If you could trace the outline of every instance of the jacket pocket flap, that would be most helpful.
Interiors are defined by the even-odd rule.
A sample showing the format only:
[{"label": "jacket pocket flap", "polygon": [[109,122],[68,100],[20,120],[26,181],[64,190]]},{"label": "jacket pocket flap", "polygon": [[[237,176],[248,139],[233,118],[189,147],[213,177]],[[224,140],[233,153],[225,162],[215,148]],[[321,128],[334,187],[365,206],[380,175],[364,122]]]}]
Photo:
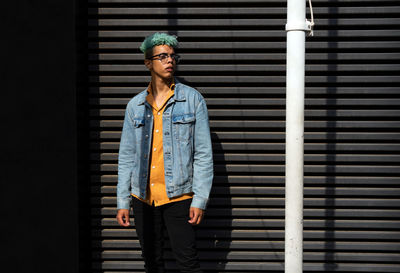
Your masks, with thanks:
[{"label": "jacket pocket flap", "polygon": [[145,124],[145,120],[143,119],[134,119],[134,126],[137,127],[143,126]]},{"label": "jacket pocket flap", "polygon": [[172,122],[175,123],[190,123],[195,121],[195,117],[194,114],[183,114],[185,115],[173,116],[172,118]]}]

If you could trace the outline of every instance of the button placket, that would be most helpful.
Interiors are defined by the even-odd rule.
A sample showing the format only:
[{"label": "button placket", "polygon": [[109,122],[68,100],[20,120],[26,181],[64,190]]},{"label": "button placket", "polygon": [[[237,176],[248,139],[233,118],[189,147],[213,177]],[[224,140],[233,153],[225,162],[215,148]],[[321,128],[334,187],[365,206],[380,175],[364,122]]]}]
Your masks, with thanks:
[{"label": "button placket", "polygon": [[[165,187],[160,187],[159,182],[156,178],[160,175],[157,171],[162,171],[163,175],[166,180],[170,181],[170,177],[165,177],[164,164],[158,161],[153,161],[153,159],[156,159],[160,156],[164,155],[163,150],[167,145],[167,150],[170,145],[169,140],[170,136],[163,138],[165,131],[167,132],[166,135],[171,134],[171,128],[168,128],[171,112],[171,103],[174,101],[172,96],[162,108],[154,107],[154,101],[152,101],[151,107],[147,113],[151,112],[151,116],[149,124],[150,125],[149,132],[149,143],[150,153],[148,153],[148,158],[153,162],[149,162],[150,169],[150,180],[148,186],[151,190],[150,191],[149,202],[156,205],[164,203],[155,199],[160,198],[160,191]],[[166,158],[166,162],[170,161],[170,154]],[[162,140],[169,142],[163,144]],[[166,128],[162,125],[166,125]],[[168,165],[170,163],[165,163]],[[155,179],[153,182],[153,178]]]}]

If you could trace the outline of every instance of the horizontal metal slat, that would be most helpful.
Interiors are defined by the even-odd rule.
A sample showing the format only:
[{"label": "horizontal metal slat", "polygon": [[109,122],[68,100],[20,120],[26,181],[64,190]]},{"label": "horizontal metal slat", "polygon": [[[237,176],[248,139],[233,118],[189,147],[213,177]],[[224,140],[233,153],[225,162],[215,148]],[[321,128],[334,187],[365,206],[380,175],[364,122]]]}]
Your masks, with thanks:
[{"label": "horizontal metal slat", "polygon": [[[235,60],[236,62],[275,61],[280,61],[284,62],[286,57],[285,53],[216,53],[184,53],[180,54],[185,61],[207,62],[214,61],[223,62]],[[396,61],[400,60],[400,53],[392,52],[361,52],[345,53],[340,52],[336,53],[333,53],[336,57],[332,59],[332,53],[307,53],[305,57],[306,62],[311,61],[332,61],[335,63],[342,61],[351,61],[354,63],[362,63],[366,61],[376,61],[389,60]],[[143,54],[135,53],[107,53],[103,52],[99,53],[90,52],[88,57],[90,61],[138,61],[143,62]],[[143,82],[149,82],[149,77],[148,79]]]},{"label": "horizontal metal slat", "polygon": [[[306,153],[318,151],[343,152],[349,153],[360,152],[370,152],[368,153],[377,152],[396,152],[400,151],[400,143],[373,143],[372,145],[367,143],[338,143],[334,144],[326,143],[305,143],[304,148]],[[246,151],[284,151],[285,147],[285,143],[265,143],[261,142],[257,143],[223,143],[213,143],[213,148],[214,152],[223,151],[227,152],[232,150],[236,152],[239,150]],[[91,145],[91,149],[115,150],[119,150],[119,142],[102,142],[98,143],[94,142]]]},{"label": "horizontal metal slat", "polygon": [[[189,72],[193,73],[200,72],[208,72],[212,71],[224,73],[229,72],[283,72],[287,70],[285,65],[252,64],[232,65],[228,64],[210,65],[187,65],[183,64],[178,66],[178,72]],[[317,72],[319,73],[326,72],[391,72],[395,71],[399,72],[400,68],[398,64],[376,64],[373,66],[369,66],[358,64],[340,64],[334,65],[328,64],[324,65],[310,64],[305,66],[306,73],[309,72]],[[101,73],[112,72],[147,72],[143,64],[138,65],[124,64],[103,64],[99,65],[89,65],[89,71],[93,71]]]},{"label": "horizontal metal slat", "polygon": [[[173,14],[174,16],[185,15],[207,16],[214,15],[224,16],[225,17],[231,15],[248,15],[252,16],[263,15],[279,15],[286,16],[286,7],[245,7],[247,6],[237,7],[233,6],[229,8],[223,7],[181,7],[140,7],[130,8],[126,7],[122,8],[115,7],[107,8],[88,8],[88,15],[145,15],[154,16],[166,14]],[[362,7],[358,6],[354,7],[348,6],[340,6],[332,8],[328,7],[313,7],[314,13],[320,16],[325,15],[349,15],[353,16],[360,15],[368,15],[372,17],[376,16],[377,14],[396,15],[400,13],[400,6],[390,6],[388,7],[376,5],[377,6],[366,6]]]},{"label": "horizontal metal slat", "polygon": [[[331,269],[335,269],[336,271],[355,272],[379,272],[398,272],[400,268],[400,265],[394,264],[385,264],[387,265],[369,263],[365,264],[349,263],[336,263],[332,264],[320,263],[303,263],[304,270],[311,271],[325,271]],[[201,264],[203,269],[210,270],[234,270],[234,272],[245,270],[248,272],[254,270],[261,270],[264,272],[276,272],[284,269],[284,264],[281,262],[260,262],[256,263],[252,262],[239,262],[230,261],[226,262],[202,262]],[[141,262],[131,261],[106,261],[102,263],[94,265],[95,268],[106,270],[118,270],[118,272],[125,269],[138,269],[143,268],[143,264]],[[176,264],[166,262],[166,269],[173,269],[177,270]],[[108,273],[112,272],[104,272]]]},{"label": "horizontal metal slat", "polygon": [[[306,96],[311,95],[364,95],[378,95],[382,96],[389,95],[396,95],[400,92],[398,87],[363,87],[330,87],[326,86],[324,87],[306,87]],[[274,95],[276,94],[283,95],[287,92],[285,87],[271,87],[267,86],[263,87],[241,87],[237,86],[223,87],[209,87],[201,85],[197,87],[202,94],[207,95],[212,94],[222,96],[227,94],[232,95],[253,95],[251,94]],[[120,94],[133,96],[145,89],[147,85],[145,84],[141,87],[122,87],[112,86],[90,87],[89,90],[91,95],[105,94],[118,96]]]},{"label": "horizontal metal slat", "polygon": [[[219,35],[212,35],[212,37],[203,36],[203,38],[208,38],[208,42],[198,41],[193,42],[189,40],[198,36],[195,32],[181,34],[189,41],[181,40],[179,50],[184,52],[189,50],[193,51],[211,49],[280,49],[285,50],[285,42],[282,41],[283,36],[283,29],[281,30],[271,30],[267,31],[263,30],[256,31],[252,30],[247,30],[245,34],[239,30],[237,35],[246,36],[244,37],[237,37],[223,43],[217,41]],[[398,49],[399,45],[396,41],[396,34],[387,30],[378,31],[374,31],[374,36],[380,35],[386,37],[384,43],[371,40],[343,41],[338,39],[336,40],[329,39],[333,35],[337,36],[338,32],[321,30],[318,32],[320,40],[308,40],[305,46],[307,52],[312,49],[327,49],[334,50],[357,49],[368,49],[374,52],[380,52],[380,49]],[[138,53],[141,42],[147,34],[138,35],[138,31],[124,30],[99,30],[97,31],[89,31],[88,35],[91,40],[87,47],[93,49],[103,48],[107,48],[108,43],[102,40],[104,39],[111,40],[111,38],[116,38],[136,39],[141,41],[121,41],[119,46],[117,43],[111,43],[115,48],[126,49],[136,49]],[[351,31],[341,30],[341,33],[346,33],[347,40],[355,37],[347,36]],[[361,37],[367,38],[365,30],[359,30]],[[251,42],[241,41],[242,38],[251,38],[255,40]],[[271,41],[263,41],[271,38],[281,38]],[[101,44],[96,40],[101,38]],[[216,30],[208,30],[210,32]],[[143,54],[139,54],[141,55],[143,59]]]},{"label": "horizontal metal slat", "polygon": [[[392,199],[386,198],[384,199],[374,198],[304,198],[304,204],[305,208],[317,207],[319,208],[327,206],[328,207],[351,207],[355,208],[368,207],[372,207],[379,208],[383,207],[396,209],[400,208],[400,203],[399,199]],[[266,207],[284,207],[284,198],[268,197],[238,197],[226,198],[216,197],[211,199],[210,200],[210,206],[243,206]],[[115,206],[117,204],[116,197],[106,197],[100,198],[94,197],[90,200],[92,204],[101,205],[111,205]],[[398,223],[393,222],[392,228],[398,228]],[[359,222],[349,221],[349,224],[353,223],[355,225],[359,224]],[[385,226],[380,221],[377,228]]]},{"label": "horizontal metal slat", "polygon": [[[334,242],[336,243],[331,245],[318,241],[304,241],[304,250],[324,250],[347,251],[367,251],[372,245],[374,249],[382,251],[398,251],[400,247],[398,243],[382,242]],[[254,241],[236,240],[228,241],[220,240],[215,243],[212,241],[197,240],[198,249],[250,249],[248,250],[263,249],[267,248],[277,250],[283,250],[284,246],[284,242],[280,241]],[[112,248],[137,248],[139,244],[138,240],[127,240],[104,240],[92,243],[95,247]]]},{"label": "horizontal metal slat", "polygon": [[[343,110],[344,109],[332,110],[324,109],[312,110],[306,109],[304,113],[306,119],[313,117],[330,117],[334,116],[335,118],[346,117],[354,117],[352,118],[360,117],[364,118],[369,117],[393,117],[400,118],[400,110],[358,110],[359,109]],[[208,111],[211,118],[218,117],[243,117],[241,118],[250,117],[285,117],[287,113],[283,110],[251,109],[211,109]],[[105,109],[98,114],[108,116],[111,111],[111,116],[116,114],[115,110]],[[124,111],[121,111],[118,116],[123,117],[125,113]]]},{"label": "horizontal metal slat", "polygon": [[[400,121],[376,121],[372,120],[366,121],[343,121],[339,120],[329,121],[318,121],[320,120],[308,121],[306,120],[304,123],[305,130],[309,129],[322,128],[337,128],[344,129],[348,128],[354,130],[368,128],[384,128],[393,129],[400,128]],[[219,129],[226,128],[285,128],[285,121],[255,120],[255,121],[236,119],[238,120],[210,120],[210,127]],[[93,121],[90,123],[92,127],[110,128],[122,128],[123,124],[123,120],[102,120],[98,121]]]},{"label": "horizontal metal slat", "polygon": [[[385,164],[389,162],[392,162],[396,164],[400,164],[400,155],[381,155],[377,154],[369,155],[353,155],[355,154],[343,155],[339,154],[337,155],[333,155],[309,154],[305,154],[304,159],[305,162],[311,161],[318,162],[322,163],[327,161],[330,162],[343,162],[354,163],[358,164],[362,162],[370,163],[375,162],[380,162]],[[247,154],[214,154],[214,161],[256,161],[265,162],[271,161],[276,162],[285,160],[285,155],[255,154]],[[116,155],[113,160],[117,160]]]},{"label": "horizontal metal slat", "polygon": [[[400,99],[396,98],[376,98],[372,99],[368,98],[340,98],[336,99],[328,98],[305,98],[305,106],[318,106],[320,105],[331,106],[382,106],[386,107],[400,105]],[[225,105],[241,106],[246,105],[251,106],[255,106],[259,105],[264,106],[270,106],[285,105],[285,99],[269,98],[206,98],[207,105],[210,106],[216,105],[227,106]],[[375,110],[370,109],[371,112]],[[128,99],[126,103],[130,100]]]},{"label": "horizontal metal slat", "polygon": [[[341,143],[332,144],[326,143],[305,143],[304,148],[305,152],[323,151],[338,152],[336,153],[343,152],[349,153],[352,152],[378,152],[389,151],[393,152],[396,151],[400,151],[400,144],[394,143],[393,144],[389,143],[388,144],[382,143],[367,144],[361,143],[351,143],[353,144]],[[226,151],[233,150],[235,151],[240,150],[252,151],[256,150],[261,151],[284,151],[284,144],[278,143],[220,143],[214,146],[216,152],[217,151],[222,150]]]},{"label": "horizontal metal slat", "polygon": [[[347,174],[351,173],[361,175],[389,174],[394,175],[400,174],[400,167],[397,165],[390,166],[360,165],[327,165],[323,164],[319,165],[306,165],[304,167],[304,173],[312,173],[316,175],[325,173],[338,174]],[[214,164],[214,173],[263,173],[283,173],[285,169],[285,165],[283,164],[279,165],[275,164],[266,165],[252,164]],[[100,164],[102,165],[92,164],[90,168],[91,171],[112,172],[116,172],[118,168],[117,164]]]},{"label": "horizontal metal slat", "polygon": [[[192,82],[215,83],[221,84],[222,83],[226,84],[245,83],[249,84],[262,83],[285,83],[285,76],[271,76],[267,75],[262,77],[258,76],[209,76],[184,76],[185,80]],[[337,84],[342,83],[398,83],[400,82],[400,76],[395,76],[381,75],[377,76],[373,75],[369,76],[347,76],[337,75],[333,76],[327,75],[329,76],[306,76],[305,79],[307,83],[333,83]],[[148,81],[148,76],[138,76],[134,77],[130,76],[90,76],[89,79],[91,83],[142,83]]]},{"label": "horizontal metal slat", "polygon": [[[365,141],[378,141],[382,142],[387,141],[392,141],[395,139],[400,139],[400,133],[382,132],[355,132],[305,132],[304,137],[306,142],[315,141],[328,141],[331,143],[357,140],[358,142]],[[213,130],[211,136],[213,142],[227,140],[233,140],[237,142],[241,140],[250,140],[275,141],[284,141],[285,137],[285,132],[244,132],[232,131],[226,132]],[[107,139],[120,140],[121,135],[121,131],[91,131],[91,139],[100,141],[103,139]]]},{"label": "horizontal metal slat", "polygon": [[[381,176],[332,176],[324,175],[316,176],[304,175],[304,183],[306,186],[313,185],[351,185],[355,186],[370,185],[381,186],[379,187],[387,186],[398,185],[399,181],[399,177]],[[225,176],[218,175],[214,175],[214,184],[220,183],[225,185],[230,184],[272,184],[283,185],[285,182],[285,176],[273,175],[268,176],[264,175],[234,175],[230,174]],[[100,183],[117,183],[117,174],[92,174],[90,179],[93,184]]]},{"label": "horizontal metal slat", "polygon": [[[279,38],[283,39],[287,36],[283,25],[281,30],[267,30],[269,31],[261,30],[249,30],[245,31],[241,30],[235,30],[234,32],[227,30],[215,30],[177,31],[176,35],[182,39],[197,39],[201,38],[216,39],[226,38],[226,42],[235,41],[234,38]],[[394,29],[369,30],[359,29],[355,34],[354,30],[338,29],[333,31],[331,30],[314,30],[314,37],[329,38],[336,37],[349,38],[354,40],[357,38],[363,38],[371,40],[375,40],[379,38],[390,40],[394,40],[400,35],[400,30]],[[140,31],[131,32],[125,31],[123,33],[131,38],[142,39],[151,33],[150,31],[139,36]],[[100,32],[105,30],[99,30],[99,32],[93,32],[89,33],[89,38],[95,38],[103,34]],[[89,48],[99,48],[93,43],[89,43]],[[107,42],[100,42],[99,44],[107,45]],[[132,42],[130,47],[137,49],[137,47],[133,47]],[[118,36],[118,33],[114,34]]]},{"label": "horizontal metal slat", "polygon": [[[317,196],[324,196],[328,197],[337,196],[351,196],[356,198],[369,197],[383,198],[386,197],[395,197],[400,196],[400,188],[372,188],[334,187],[304,187],[304,194],[306,197]],[[250,186],[232,186],[228,187],[214,186],[211,191],[211,196],[216,195],[254,196],[285,196],[285,187],[257,186],[254,187]],[[91,191],[94,193],[109,194],[116,195],[116,186],[103,186],[101,187],[92,187]]]},{"label": "horizontal metal slat", "polygon": [[[386,272],[398,272],[400,269],[400,265],[396,264],[379,264],[363,263],[359,264],[353,263],[354,264],[349,263],[337,264],[338,263],[330,264],[311,264],[305,263],[304,266],[305,270],[316,271],[332,270],[333,269],[339,271],[347,271],[352,272],[350,271],[359,272],[379,272],[377,271]],[[372,248],[375,245],[371,245]]]},{"label": "horizontal metal slat", "polygon": [[[363,240],[372,240],[376,241],[378,240],[395,241],[400,240],[400,232],[390,231],[343,231],[339,230],[331,231],[320,231],[306,230],[303,232],[304,240],[313,240],[317,239],[322,240],[350,240],[354,241]],[[285,234],[284,230],[255,230],[251,229],[247,230],[230,230],[198,229],[196,232],[196,238],[214,241],[212,240],[238,239],[259,239],[264,240],[277,239],[284,240]],[[130,229],[103,229],[93,231],[92,234],[95,237],[101,237],[102,239],[113,238],[137,238],[136,230]]]},{"label": "horizontal metal slat", "polygon": [[[343,121],[339,120],[329,121],[321,121],[317,120],[311,121],[306,120],[304,123],[305,130],[309,129],[322,128],[331,128],[344,129],[348,128],[353,130],[369,128],[376,128],[374,129],[382,128],[395,129],[400,128],[400,121],[376,121],[372,120],[366,121]],[[247,121],[239,120],[210,120],[210,127],[213,128],[244,128],[284,128],[285,126],[285,121],[275,121],[263,120],[253,121],[245,120]],[[120,122],[112,122],[108,125],[115,128],[118,123]],[[100,124],[101,127],[108,127],[107,121],[103,121],[105,122]]]},{"label": "horizontal metal slat", "polygon": [[[400,164],[400,155],[374,154],[367,155],[363,154],[334,155],[320,154],[305,154],[304,159],[306,163],[310,161],[320,162],[321,164],[324,162],[341,162],[356,163],[358,164],[362,162],[369,163],[380,163],[385,164],[391,162],[396,164]],[[245,161],[247,162],[251,161],[268,162],[284,162],[285,158],[285,154],[270,154],[228,153],[214,153],[214,162],[223,161]],[[118,153],[91,153],[91,160],[97,160],[118,161]]]},{"label": "horizontal metal slat", "polygon": [[[327,208],[321,209],[314,208],[310,209],[304,209],[303,212],[305,218],[314,219],[326,219],[327,222],[334,217],[338,219],[358,219],[362,218],[375,219],[385,218],[386,219],[391,218],[400,219],[400,210],[392,209],[371,209],[367,208],[359,209],[353,209],[349,208],[347,209]],[[233,218],[237,217],[239,218],[248,217],[268,217],[269,219],[276,218],[282,218],[286,215],[284,209],[266,208],[233,208],[229,207],[223,208],[209,207],[206,212],[208,217],[227,218],[231,217]],[[95,216],[112,217],[117,214],[117,207],[103,207],[101,208],[94,208],[91,213]]]},{"label": "horizontal metal slat", "polygon": [[[262,64],[251,64],[233,65],[228,64],[210,65],[187,65],[183,64],[178,66],[178,72],[190,72],[194,73],[199,72],[269,72],[282,72],[286,71],[286,65]],[[394,71],[400,72],[400,66],[397,64],[377,64],[373,66],[369,66],[358,64],[339,64],[335,65],[327,64],[323,65],[315,64],[310,64],[305,66],[306,72],[353,72],[351,71],[360,72],[371,72]],[[147,70],[143,64],[138,65],[124,64],[103,64],[99,65],[89,65],[89,71],[95,71],[100,73],[109,72],[147,72]]]},{"label": "horizontal metal slat", "polygon": [[[376,106],[380,106],[384,109],[393,106],[400,106],[400,98],[357,98],[340,98],[336,99],[328,98],[305,98],[305,107],[318,106]],[[261,98],[205,98],[207,104],[211,111],[212,106],[280,106],[285,106],[286,99],[280,98]],[[91,98],[89,103],[92,105],[110,105],[126,107],[131,98]],[[375,110],[371,109],[369,110],[373,112]]]},{"label": "horizontal metal slat", "polygon": [[[380,231],[384,230],[397,229],[400,222],[399,220],[371,220],[357,219],[357,221],[351,220],[328,220],[314,219],[312,220],[304,219],[304,228],[312,230],[325,230],[330,231],[331,229],[356,230],[373,230]],[[233,219],[227,218],[211,219],[206,216],[201,225],[203,227],[207,227],[207,229],[219,229],[224,228],[228,230],[232,228],[245,229],[266,229],[264,228],[273,229],[279,229],[284,230],[284,219]],[[115,218],[103,218],[99,220],[93,220],[92,227],[117,227],[119,226]],[[132,218],[130,223],[132,228],[135,228],[133,218]],[[392,241],[391,244],[395,245]],[[400,248],[400,245],[396,246]]]},{"label": "horizontal metal slat", "polygon": [[[227,27],[231,28],[236,27],[251,26],[259,28],[260,27],[269,27],[273,26],[281,29],[286,23],[286,18],[260,18],[256,19],[248,18],[245,19],[235,18],[228,19],[224,18],[188,18],[190,19],[183,18],[169,19],[157,18],[157,20],[151,19],[134,19],[128,18],[124,19],[118,18],[103,18],[101,19],[89,19],[88,22],[89,26],[103,27],[106,26],[130,26],[145,27],[154,26],[158,27],[162,26],[177,27],[191,27],[195,26],[210,27],[217,25],[221,28],[223,27]],[[327,19],[319,17],[317,23],[320,30],[327,26],[349,26],[356,27],[377,26],[381,28],[398,24],[400,20],[397,18],[369,18],[368,20],[357,18],[333,18]],[[111,10],[106,10],[111,13],[101,13],[102,9],[98,15],[125,15],[130,18],[134,13],[119,13],[113,9]],[[125,8],[122,10],[128,10],[130,8]]]},{"label": "horizontal metal slat", "polygon": [[[304,260],[307,261],[347,261],[360,262],[367,260],[370,262],[381,262],[385,261],[390,262],[397,262],[400,258],[400,254],[386,253],[356,253],[352,252],[348,253],[343,253],[337,252],[333,255],[328,255],[322,252],[304,252]],[[199,251],[198,255],[201,260],[217,260],[221,261],[228,260],[248,260],[259,261],[280,260],[284,260],[284,252],[278,251],[243,251],[234,250],[230,251]],[[104,259],[122,259],[126,260],[141,259],[141,251],[123,250],[106,250],[102,252],[94,252],[92,256]],[[168,259],[172,259],[173,255],[170,251],[166,251],[166,256]]]}]

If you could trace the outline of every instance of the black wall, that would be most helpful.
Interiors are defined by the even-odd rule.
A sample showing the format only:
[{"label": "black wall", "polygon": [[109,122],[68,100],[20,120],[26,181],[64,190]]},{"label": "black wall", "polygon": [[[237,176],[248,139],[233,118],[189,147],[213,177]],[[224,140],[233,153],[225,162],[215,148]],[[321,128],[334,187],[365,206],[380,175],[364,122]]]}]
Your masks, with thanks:
[{"label": "black wall", "polygon": [[78,220],[76,114],[76,84],[75,1],[50,0],[52,1],[2,1],[1,74],[0,88],[1,92],[1,173],[1,239],[1,268],[8,268],[8,272],[67,272],[72,273],[78,271]]}]

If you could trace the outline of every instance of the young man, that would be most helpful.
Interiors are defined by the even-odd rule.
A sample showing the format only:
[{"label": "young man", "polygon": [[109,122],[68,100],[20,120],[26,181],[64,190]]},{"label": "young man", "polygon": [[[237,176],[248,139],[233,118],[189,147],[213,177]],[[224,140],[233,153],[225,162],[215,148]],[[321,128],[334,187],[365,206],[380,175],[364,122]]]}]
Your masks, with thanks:
[{"label": "young man", "polygon": [[212,150],[207,109],[204,99],[198,91],[179,82],[173,77],[179,57],[175,52],[178,43],[175,37],[164,33],[155,33],[145,39],[140,48],[145,55],[145,64],[151,73],[151,81],[147,89],[135,96],[127,105],[120,145],[119,156],[117,196],[118,209],[117,220],[122,227],[129,227],[129,213],[131,197],[136,229],[142,249],[146,272],[164,272],[163,251],[163,228],[166,227],[172,249],[181,272],[201,272],[195,247],[195,235],[193,227],[202,221],[212,183],[213,173]]}]

